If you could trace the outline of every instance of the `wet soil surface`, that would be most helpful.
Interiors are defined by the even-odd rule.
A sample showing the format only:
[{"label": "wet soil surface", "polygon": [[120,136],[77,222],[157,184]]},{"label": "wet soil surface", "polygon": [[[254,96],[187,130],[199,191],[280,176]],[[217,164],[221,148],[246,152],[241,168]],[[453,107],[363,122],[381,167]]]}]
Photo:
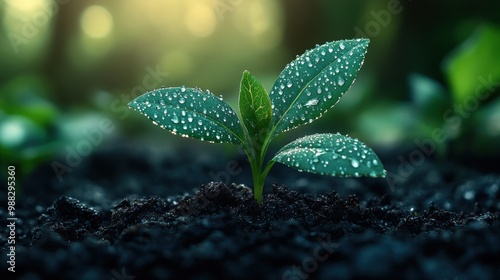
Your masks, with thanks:
[{"label": "wet soil surface", "polygon": [[[178,151],[183,157],[147,151],[135,152],[121,146],[99,150],[60,181],[49,164],[38,169],[27,179],[17,199],[16,270],[15,278],[4,268],[0,275],[10,276],[4,279],[324,279],[500,279],[500,174],[462,165],[428,160],[412,166],[403,166],[390,154],[381,157],[389,172],[400,175],[391,179],[333,178],[300,173],[277,165],[269,177],[263,205],[259,207],[253,200],[251,188],[233,182],[250,182],[248,165],[241,159],[228,163],[215,161],[221,156],[200,155],[189,151]],[[4,226],[0,240],[3,248],[7,248],[8,229]],[[6,209],[2,206],[0,214],[3,220],[7,219]],[[4,265],[7,260],[6,253],[2,253],[1,260]]]}]

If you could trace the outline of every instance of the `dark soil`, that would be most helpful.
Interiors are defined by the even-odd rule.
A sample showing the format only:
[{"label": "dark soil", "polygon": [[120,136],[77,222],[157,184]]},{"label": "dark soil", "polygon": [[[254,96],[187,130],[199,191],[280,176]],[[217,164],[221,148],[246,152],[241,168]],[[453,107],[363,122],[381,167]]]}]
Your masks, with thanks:
[{"label": "dark soil", "polygon": [[[391,189],[385,179],[347,178],[342,179],[311,175],[276,166],[268,180],[269,185],[261,208],[254,202],[251,189],[241,184],[213,182],[207,174],[228,169],[220,156],[209,157],[188,151],[179,151],[176,156],[159,154],[155,152],[134,152],[124,146],[97,151],[59,183],[49,163],[38,169],[29,177],[17,199],[17,216],[16,279],[329,279],[500,279],[500,173],[460,165],[429,160],[417,166],[410,176]],[[232,182],[249,182],[249,169],[243,159],[238,159],[243,171],[240,176],[227,176]],[[389,171],[395,173],[398,168],[397,156],[382,153],[382,160]],[[3,227],[0,243],[6,249],[8,229]],[[0,216],[6,221],[6,209],[1,207]],[[1,274],[11,278],[13,274],[4,269]],[[3,253],[0,261],[5,264],[7,256]]]}]

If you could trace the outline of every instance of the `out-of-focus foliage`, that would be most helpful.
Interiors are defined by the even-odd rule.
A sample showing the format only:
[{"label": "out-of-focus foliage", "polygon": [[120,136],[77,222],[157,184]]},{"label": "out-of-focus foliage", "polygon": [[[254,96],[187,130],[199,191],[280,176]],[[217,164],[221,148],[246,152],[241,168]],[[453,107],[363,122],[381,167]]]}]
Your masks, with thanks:
[{"label": "out-of-focus foliage", "polygon": [[[452,103],[446,90],[440,83],[428,77],[418,74],[412,74],[409,78],[410,94],[411,92],[414,115],[417,137],[431,137],[436,129],[447,129],[443,115],[449,107],[450,109]],[[436,143],[438,154],[443,157],[447,147],[447,143]],[[449,132],[447,137],[452,137]]]},{"label": "out-of-focus foliage", "polygon": [[55,138],[53,126],[59,116],[59,112],[56,107],[44,98],[49,95],[50,89],[44,81],[38,77],[34,76],[19,76],[0,88],[0,156],[2,159],[0,166],[5,171],[7,164],[12,165],[18,164],[18,168],[22,173],[26,174],[39,162],[47,158],[55,149],[52,139]]},{"label": "out-of-focus foliage", "polygon": [[491,125],[492,121],[498,118],[496,110],[498,106],[497,102],[487,105],[487,101],[494,99],[500,79],[500,60],[496,52],[500,47],[500,29],[489,25],[485,25],[480,27],[464,42],[444,60],[444,71],[448,78],[448,90],[435,80],[419,75],[412,75],[409,80],[414,106],[417,110],[416,116],[420,125],[421,135],[431,136],[437,128],[442,128],[446,133],[446,141],[442,143],[437,143],[438,150],[442,156],[452,140],[455,142],[455,152],[461,153],[465,151],[486,154],[494,149],[494,141],[500,134],[500,129],[495,125]]},{"label": "out-of-focus foliage", "polygon": [[0,168],[5,171],[8,165],[14,165],[19,172],[19,181],[40,163],[49,160],[57,153],[64,152],[67,147],[71,147],[85,138],[84,132],[94,129],[96,125],[103,117],[98,114],[86,111],[79,113],[64,113],[50,101],[51,89],[45,80],[39,76],[30,75],[26,76],[19,76],[4,85],[0,90]]},{"label": "out-of-focus foliage", "polygon": [[489,104],[483,106],[480,112],[478,112],[473,121],[473,124],[482,124],[480,125],[474,125],[470,132],[475,136],[475,140],[471,149],[481,154],[491,155],[495,153],[495,149],[491,147],[498,147],[498,143],[500,142],[500,97],[498,97]]},{"label": "out-of-focus foliage", "polygon": [[415,106],[420,120],[424,121],[426,125],[436,127],[442,124],[440,119],[443,113],[450,105],[448,95],[444,87],[434,80],[418,74],[412,74],[409,78],[410,89],[413,103]]},{"label": "out-of-focus foliage", "polygon": [[444,68],[449,82],[454,101],[458,103],[464,103],[468,97],[480,94],[499,84],[500,78],[500,57],[499,53],[500,47],[500,27],[489,25],[484,25],[479,28],[450,55],[445,62]]}]

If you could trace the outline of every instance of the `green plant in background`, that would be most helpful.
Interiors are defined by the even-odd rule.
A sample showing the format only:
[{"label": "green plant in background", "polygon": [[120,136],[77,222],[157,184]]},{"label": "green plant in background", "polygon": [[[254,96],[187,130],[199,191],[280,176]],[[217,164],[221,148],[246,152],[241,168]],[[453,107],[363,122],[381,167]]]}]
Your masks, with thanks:
[{"label": "green plant in background", "polygon": [[57,136],[55,132],[55,123],[59,119],[60,113],[57,108],[44,97],[48,95],[49,88],[46,82],[40,77],[30,75],[28,76],[19,76],[5,84],[0,89],[0,166],[1,170],[7,170],[7,167],[11,165],[16,167],[19,182],[21,181],[38,165],[52,156],[60,143],[57,142]]},{"label": "green plant in background", "polygon": [[425,134],[432,138],[437,128],[443,127],[446,140],[443,144],[437,140],[436,147],[439,157],[443,158],[448,150],[453,150],[453,154],[461,154],[474,150],[474,153],[483,153],[490,154],[500,138],[500,128],[498,124],[500,120],[500,98],[494,95],[495,89],[500,83],[500,59],[497,53],[500,48],[500,28],[492,25],[483,25],[478,28],[462,44],[449,54],[443,62],[443,70],[448,82],[447,87],[443,86],[438,82],[424,76],[415,74],[410,77],[410,86],[412,90],[413,101],[418,113]]},{"label": "green plant in background", "polygon": [[181,136],[212,142],[242,145],[251,165],[254,188],[254,196],[258,204],[262,203],[262,192],[266,176],[273,165],[278,162],[302,171],[335,176],[359,176],[384,177],[386,173],[377,155],[364,144],[356,139],[338,134],[315,134],[298,139],[286,145],[269,161],[265,165],[265,157],[271,141],[281,133],[313,121],[335,105],[352,84],[363,62],[369,40],[364,39],[329,42],[308,51],[287,65],[275,82],[269,95],[258,80],[247,71],[243,73],[239,97],[239,106],[241,117],[241,122],[236,113],[222,98],[196,88],[177,87],[156,89],[134,99],[128,106],[146,116],[161,127]]},{"label": "green plant in background", "polygon": [[[39,166],[53,159],[52,168],[60,180],[66,172],[72,172],[74,163],[68,164],[67,159],[69,154],[75,154],[75,161],[82,156],[77,150],[78,144],[88,140],[90,134],[104,117],[96,112],[63,112],[52,99],[50,83],[43,77],[36,75],[19,75],[0,87],[0,170],[7,170],[7,166],[15,166],[18,185],[22,185],[32,171]],[[99,145],[101,141],[93,139],[91,145]],[[65,155],[62,159],[56,158],[59,154]],[[7,174],[0,174],[0,180]]]},{"label": "green plant in background", "polygon": [[443,66],[449,84],[453,105],[453,112],[461,121],[460,128],[452,147],[456,153],[465,154],[469,153],[490,155],[498,144],[500,137],[499,116],[500,104],[500,98],[495,93],[496,88],[500,85],[500,58],[497,53],[500,48],[500,26],[485,24],[480,26],[455,50],[445,59]]}]

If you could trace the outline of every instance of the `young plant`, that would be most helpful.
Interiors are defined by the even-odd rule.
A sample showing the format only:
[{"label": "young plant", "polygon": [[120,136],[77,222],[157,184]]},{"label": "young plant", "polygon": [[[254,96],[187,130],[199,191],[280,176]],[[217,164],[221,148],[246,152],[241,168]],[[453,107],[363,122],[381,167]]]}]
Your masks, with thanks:
[{"label": "young plant", "polygon": [[128,106],[146,116],[161,127],[181,136],[195,138],[205,141],[241,145],[249,160],[253,177],[254,197],[258,203],[262,204],[262,192],[266,177],[274,163],[278,162],[302,171],[335,176],[357,176],[384,177],[386,172],[376,154],[364,144],[356,139],[338,134],[315,134],[298,139],[286,145],[269,161],[264,166],[266,153],[272,140],[281,133],[313,121],[335,105],[352,84],[363,62],[369,39],[355,39],[330,42],[308,51],[287,65],[274,84],[269,95],[258,80],[247,71],[243,73],[239,97],[240,120],[234,110],[221,98],[197,88],[176,87],[156,89],[136,98]]}]

